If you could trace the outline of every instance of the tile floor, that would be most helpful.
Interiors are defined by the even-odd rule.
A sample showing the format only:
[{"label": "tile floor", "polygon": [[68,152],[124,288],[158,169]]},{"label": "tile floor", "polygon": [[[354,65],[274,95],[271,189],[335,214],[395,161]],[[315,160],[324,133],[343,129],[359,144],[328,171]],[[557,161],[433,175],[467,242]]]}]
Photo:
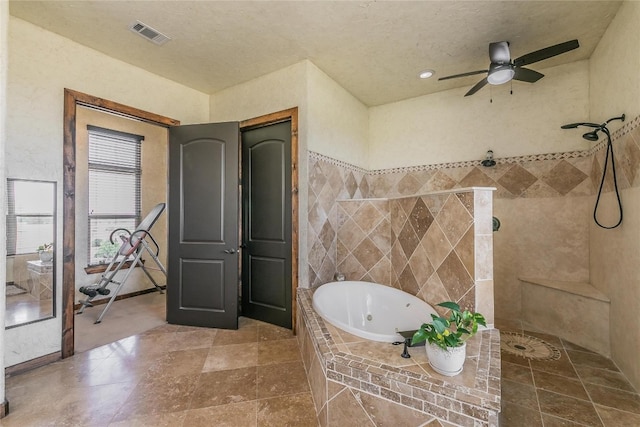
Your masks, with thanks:
[{"label": "tile floor", "polygon": [[289,330],[242,317],[239,330],[235,331],[164,325],[76,355],[62,361],[7,379],[6,394],[10,404],[10,414],[0,421],[0,426],[172,426],[316,426],[315,411],[296,339]]},{"label": "tile floor", "polygon": [[[640,397],[610,359],[554,336],[527,331],[524,333],[539,338],[557,347],[560,351],[560,358],[556,360],[531,360],[502,351],[502,409],[500,420],[500,427],[533,427],[584,426],[627,427],[640,426]],[[523,333],[523,328],[519,323],[496,319],[496,326],[503,332],[512,332]]]},{"label": "tile floor", "polygon": [[152,292],[131,298],[115,301],[104,316],[102,322],[98,324],[94,323],[105,308],[104,304],[86,308],[82,314],[76,314],[74,321],[74,344],[76,353],[81,352],[114,342],[126,337],[144,332],[157,326],[166,324],[166,293]]},{"label": "tile floor", "polygon": [[25,292],[20,294],[7,296],[6,299],[5,326],[9,327],[15,325],[29,322],[43,318],[50,317],[53,312],[53,304],[52,299],[44,299],[40,300],[30,294]]},{"label": "tile floor", "polygon": [[[241,328],[236,331],[183,327],[165,324],[93,349],[77,353],[74,357],[6,379],[6,393],[10,403],[10,415],[0,421],[0,426],[239,426],[316,426],[313,403],[296,341],[289,330],[241,317]],[[527,331],[559,348],[562,356],[556,361],[534,361],[502,352],[502,402],[501,427],[614,426],[640,426],[640,397],[610,360],[556,337]],[[156,301],[118,301],[103,323],[126,334],[126,324],[137,325],[132,316],[149,314],[126,306],[163,306],[162,298],[151,294],[147,297]],[[502,331],[522,332],[521,324],[497,319],[496,323]],[[131,310],[128,318],[118,312]]]}]

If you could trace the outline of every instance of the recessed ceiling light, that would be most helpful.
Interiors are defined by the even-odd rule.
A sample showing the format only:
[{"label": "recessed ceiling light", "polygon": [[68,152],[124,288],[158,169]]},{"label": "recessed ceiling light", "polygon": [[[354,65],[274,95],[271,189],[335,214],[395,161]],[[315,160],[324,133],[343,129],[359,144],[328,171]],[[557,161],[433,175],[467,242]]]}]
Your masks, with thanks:
[{"label": "recessed ceiling light", "polygon": [[432,70],[424,70],[419,74],[419,78],[424,79],[426,79],[431,77],[436,73]]}]

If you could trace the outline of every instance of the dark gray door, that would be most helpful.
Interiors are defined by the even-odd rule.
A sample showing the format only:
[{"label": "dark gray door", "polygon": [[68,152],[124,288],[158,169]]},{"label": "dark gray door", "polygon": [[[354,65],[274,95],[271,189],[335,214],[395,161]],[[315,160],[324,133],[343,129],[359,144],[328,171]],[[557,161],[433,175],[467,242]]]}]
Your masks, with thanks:
[{"label": "dark gray door", "polygon": [[292,328],[292,296],[291,209],[291,122],[287,121],[242,132],[242,188],[243,200],[242,299],[242,315],[289,328]]},{"label": "dark gray door", "polygon": [[167,303],[167,322],[175,324],[237,329],[238,321],[238,205],[239,123],[225,123],[179,126],[171,128],[169,134],[169,194],[168,223],[169,229]]}]

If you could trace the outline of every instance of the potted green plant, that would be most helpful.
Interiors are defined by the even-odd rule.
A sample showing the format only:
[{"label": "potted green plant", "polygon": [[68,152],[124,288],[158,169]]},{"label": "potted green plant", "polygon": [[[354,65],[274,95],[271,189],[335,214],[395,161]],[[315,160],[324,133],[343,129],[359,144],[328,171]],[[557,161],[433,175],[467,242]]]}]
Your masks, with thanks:
[{"label": "potted green plant", "polygon": [[46,243],[42,245],[38,246],[37,251],[39,255],[39,258],[41,262],[51,262],[53,258],[53,244],[52,242],[50,243]]},{"label": "potted green plant", "polygon": [[438,306],[449,309],[449,316],[445,317],[431,314],[432,319],[431,323],[424,323],[416,332],[412,338],[412,345],[425,341],[429,344],[425,346],[430,365],[438,373],[449,376],[457,375],[462,371],[466,355],[466,341],[478,332],[479,325],[486,326],[486,321],[482,314],[460,309],[459,305],[450,301],[437,304]]}]

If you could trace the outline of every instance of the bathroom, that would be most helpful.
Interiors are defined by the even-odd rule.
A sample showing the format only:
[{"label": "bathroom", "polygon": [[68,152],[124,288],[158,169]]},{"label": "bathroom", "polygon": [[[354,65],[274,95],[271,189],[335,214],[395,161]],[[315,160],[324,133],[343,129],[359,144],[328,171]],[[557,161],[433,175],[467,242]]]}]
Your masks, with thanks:
[{"label": "bathroom", "polygon": [[[638,176],[638,117],[640,113],[640,91],[636,73],[640,60],[636,47],[640,43],[634,25],[640,18],[640,5],[625,1],[590,60],[546,69],[545,85],[531,87],[516,84],[511,95],[508,87],[493,88],[491,104],[488,95],[464,98],[464,90],[453,90],[368,109],[308,60],[210,97],[181,87],[169,85],[174,97],[189,100],[190,111],[178,111],[171,100],[154,94],[168,83],[145,76],[147,87],[133,87],[126,77],[132,68],[65,40],[11,16],[11,43],[20,43],[21,51],[11,58],[17,69],[29,71],[18,76],[9,71],[11,105],[7,105],[7,175],[15,175],[25,164],[21,158],[27,146],[37,153],[39,179],[61,181],[61,150],[49,148],[47,141],[61,140],[61,88],[70,87],[182,119],[186,123],[233,120],[256,116],[296,105],[300,106],[301,135],[300,176],[308,178],[308,184],[300,187],[301,224],[300,235],[300,266],[300,286],[314,286],[331,279],[336,270],[332,209],[336,200],[364,197],[394,197],[456,187],[482,186],[495,187],[494,214],[501,222],[501,229],[494,234],[494,305],[496,318],[520,319],[522,286],[518,277],[536,277],[561,281],[589,282],[611,299],[610,355],[636,388],[640,388],[640,370],[636,356],[640,350],[640,328],[634,320],[640,307],[640,287],[637,280],[639,211]],[[561,124],[585,120],[599,122],[623,112],[628,116],[626,122],[612,124],[625,214],[623,226],[613,230],[597,229],[591,218],[598,175],[590,150],[594,145],[583,140],[580,132],[560,129]],[[100,64],[95,75],[120,75],[124,77],[98,84],[86,78],[86,71],[67,68],[54,51],[69,56],[88,57]],[[48,325],[44,332],[37,324],[29,332],[32,344],[42,337],[58,346],[61,327]],[[616,220],[615,197],[609,190],[601,199],[604,220]],[[5,332],[4,351],[20,340],[22,331]],[[498,165],[489,169],[477,165],[492,148]],[[43,126],[33,128],[19,118],[38,115]],[[28,92],[19,89],[36,85],[40,93],[37,100]],[[22,349],[25,357],[38,357],[44,353]],[[257,94],[251,101],[237,97],[244,92]],[[37,68],[50,70],[46,79],[37,74]],[[285,90],[278,84],[288,81]]]}]

